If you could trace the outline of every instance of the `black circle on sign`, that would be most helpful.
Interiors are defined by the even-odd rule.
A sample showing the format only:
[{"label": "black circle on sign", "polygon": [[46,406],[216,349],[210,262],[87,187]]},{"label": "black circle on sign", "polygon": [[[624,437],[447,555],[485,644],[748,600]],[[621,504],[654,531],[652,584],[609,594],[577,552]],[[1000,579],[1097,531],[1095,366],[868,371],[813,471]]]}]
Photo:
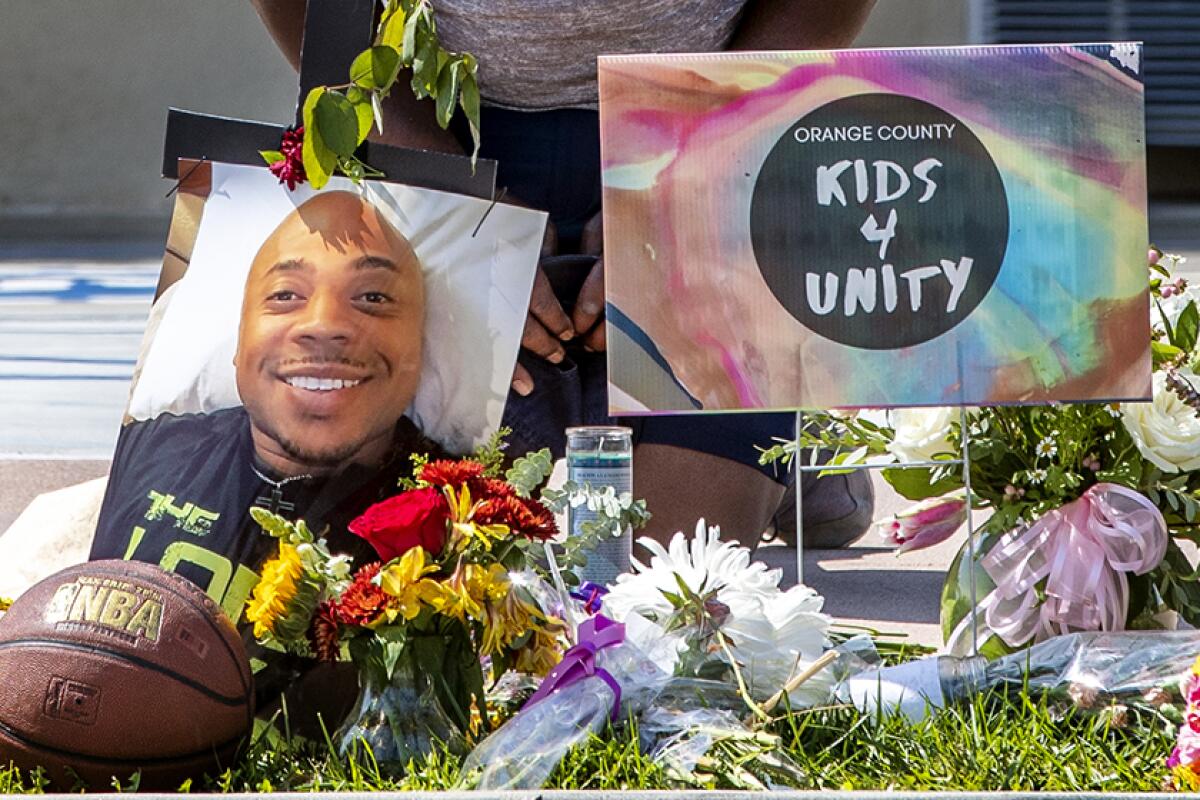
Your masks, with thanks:
[{"label": "black circle on sign", "polygon": [[[932,104],[908,96],[876,93],[838,99],[814,110],[788,128],[769,153],[755,182],[750,211],[751,241],[759,269],[774,295],[793,317],[819,335],[849,346],[881,350],[911,346],[933,339],[954,327],[976,308],[996,280],[1007,246],[1009,218],[1006,194],[999,171],[981,142],[960,120]],[[820,204],[817,176],[819,167],[834,169],[841,162],[848,162],[838,181],[846,205],[830,190],[827,205]],[[872,215],[878,228],[886,228],[891,210],[896,211],[895,233],[881,259],[879,241],[868,241],[861,229]],[[964,287],[948,312],[953,287],[941,261],[949,261],[956,276],[965,273],[963,258],[971,260]],[[894,168],[875,162],[891,162],[904,172],[910,186],[902,196],[887,201],[904,183]],[[924,175],[937,186],[925,202],[919,202],[929,186],[913,172],[924,161]],[[856,292],[847,315],[846,284],[851,271]],[[871,312],[863,305],[873,281],[876,301]],[[865,170],[867,195],[860,200],[858,178]],[[877,169],[886,173],[887,185],[877,194]],[[913,311],[913,283],[919,291],[919,309]],[[895,306],[887,311],[889,294]]]}]

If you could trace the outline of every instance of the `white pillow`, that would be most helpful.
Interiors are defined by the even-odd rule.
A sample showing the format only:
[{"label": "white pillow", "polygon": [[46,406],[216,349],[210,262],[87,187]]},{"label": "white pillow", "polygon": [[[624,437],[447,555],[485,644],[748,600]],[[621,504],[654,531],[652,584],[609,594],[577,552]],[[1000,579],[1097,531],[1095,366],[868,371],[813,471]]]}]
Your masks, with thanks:
[{"label": "white pillow", "polygon": [[[324,190],[360,191],[411,242],[421,262],[425,278],[426,304],[422,378],[409,414],[425,434],[452,452],[464,452],[483,441],[499,426],[523,327],[546,220],[545,213],[429,189],[374,182],[358,187],[345,178],[332,178]],[[254,255],[281,220],[315,194],[307,184],[289,192],[264,168],[213,163],[212,180],[188,270],[173,288],[153,338],[144,345],[142,369],[131,392],[128,414],[135,419],[149,419],[163,412],[205,412],[238,405],[233,364],[244,284]]]}]

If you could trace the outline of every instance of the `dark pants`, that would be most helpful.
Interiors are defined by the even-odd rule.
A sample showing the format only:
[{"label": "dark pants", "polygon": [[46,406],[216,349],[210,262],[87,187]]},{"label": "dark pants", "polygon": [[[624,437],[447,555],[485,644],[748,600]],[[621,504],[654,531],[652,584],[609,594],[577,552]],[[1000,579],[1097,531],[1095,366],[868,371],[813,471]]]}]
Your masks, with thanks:
[{"label": "dark pants", "polygon": [[[754,467],[783,485],[789,481],[786,470],[759,465],[756,446],[771,447],[774,437],[791,439],[795,433],[793,413],[744,413],[615,418],[607,416],[606,379],[606,354],[585,352],[578,344],[567,343],[565,360],[555,365],[523,349],[519,360],[530,372],[536,388],[525,398],[510,390],[503,423],[514,431],[509,439],[509,451],[518,454],[548,446],[557,458],[563,456],[567,426],[620,423],[634,429],[634,443],[669,444],[714,455]],[[593,110],[567,109],[539,112],[522,112],[484,107],[481,122],[482,139],[481,156],[498,161],[498,186],[530,206],[547,211],[558,232],[559,253],[578,253],[583,224],[600,210],[601,201],[601,171],[598,116]],[[556,288],[565,287],[559,301],[570,305],[583,274],[576,281],[561,275],[552,276]],[[587,271],[589,265],[585,259],[557,266]]]}]

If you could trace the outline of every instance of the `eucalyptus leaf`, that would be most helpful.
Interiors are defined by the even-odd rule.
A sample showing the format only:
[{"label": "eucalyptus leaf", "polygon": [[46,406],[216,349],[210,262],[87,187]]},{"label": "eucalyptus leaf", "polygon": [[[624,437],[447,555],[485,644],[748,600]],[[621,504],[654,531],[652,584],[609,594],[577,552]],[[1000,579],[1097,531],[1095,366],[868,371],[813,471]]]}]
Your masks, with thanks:
[{"label": "eucalyptus leaf", "polygon": [[348,157],[352,155],[358,144],[358,133],[359,127],[357,115],[352,104],[341,94],[333,91],[326,91],[317,101],[314,111],[314,120],[325,144],[338,156]]}]

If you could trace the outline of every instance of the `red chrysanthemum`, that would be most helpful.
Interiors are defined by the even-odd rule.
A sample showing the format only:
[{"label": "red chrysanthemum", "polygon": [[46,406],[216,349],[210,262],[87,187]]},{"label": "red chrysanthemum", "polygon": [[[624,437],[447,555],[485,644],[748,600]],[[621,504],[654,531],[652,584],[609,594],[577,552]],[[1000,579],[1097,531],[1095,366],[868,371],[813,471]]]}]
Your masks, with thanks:
[{"label": "red chrysanthemum", "polygon": [[307,178],[303,163],[302,152],[303,145],[304,127],[300,126],[294,129],[290,128],[283,133],[280,148],[283,158],[274,162],[269,165],[269,170],[278,178],[280,183],[285,183],[289,190],[294,190],[297,185],[305,182]]},{"label": "red chrysanthemum", "polygon": [[339,660],[340,653],[339,638],[339,626],[336,607],[332,601],[325,601],[318,605],[307,633],[308,640],[318,660],[330,662],[335,662]]},{"label": "red chrysanthemum", "polygon": [[381,563],[373,562],[359,569],[355,574],[351,583],[345,590],[337,602],[331,609],[331,613],[340,624],[351,626],[365,626],[377,620],[384,610],[388,597],[373,581],[381,569]]},{"label": "red chrysanthemum", "polygon": [[437,486],[443,486],[450,485],[456,488],[469,481],[481,478],[485,470],[485,466],[476,461],[467,459],[457,460],[447,460],[443,459],[430,462],[423,466],[419,477],[422,481]]},{"label": "red chrysanthemum", "polygon": [[515,491],[511,485],[503,480],[486,477],[482,477],[469,480],[469,488],[473,500],[486,500],[501,497],[516,497]]},{"label": "red chrysanthemum", "polygon": [[505,524],[511,530],[528,538],[543,540],[553,537],[558,533],[557,525],[553,514],[538,501],[523,499],[513,495],[493,497],[482,502],[476,508],[473,519],[477,524]]}]

